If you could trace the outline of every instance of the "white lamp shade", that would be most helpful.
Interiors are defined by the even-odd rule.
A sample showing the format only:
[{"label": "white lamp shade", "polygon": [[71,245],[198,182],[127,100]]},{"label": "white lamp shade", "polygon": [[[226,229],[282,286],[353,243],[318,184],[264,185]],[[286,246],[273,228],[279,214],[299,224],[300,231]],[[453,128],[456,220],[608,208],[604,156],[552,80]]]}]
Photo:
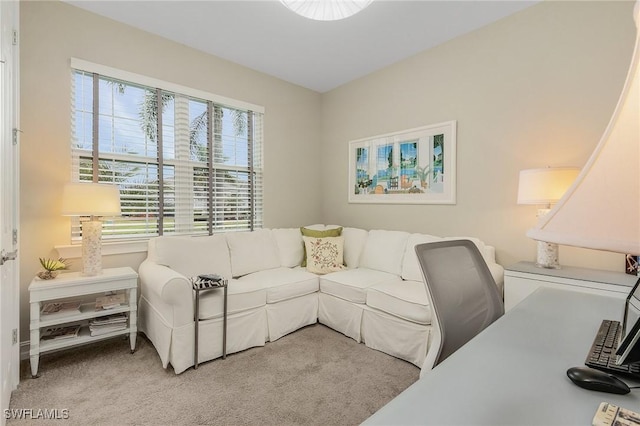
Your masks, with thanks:
[{"label": "white lamp shade", "polygon": [[367,7],[373,0],[280,0],[286,7],[295,13],[304,17],[315,20],[328,21],[338,20],[346,18],[355,14]]},{"label": "white lamp shade", "polygon": [[572,184],[579,173],[579,169],[572,167],[565,167],[561,168],[543,168],[522,170],[519,177],[518,200],[518,204],[549,204],[557,202]]},{"label": "white lamp shade", "polygon": [[[537,240],[586,248],[638,255],[640,251],[640,80],[639,73],[640,47],[640,33],[638,33],[633,58],[624,88],[611,120],[594,152],[573,185],[549,213],[532,229],[527,232],[528,236]],[[634,11],[636,26],[640,27],[640,2],[637,2]]]},{"label": "white lamp shade", "polygon": [[62,215],[67,216],[118,216],[121,214],[120,201],[120,194],[117,186],[108,184],[88,183],[70,183],[66,184],[63,191],[62,208]]}]

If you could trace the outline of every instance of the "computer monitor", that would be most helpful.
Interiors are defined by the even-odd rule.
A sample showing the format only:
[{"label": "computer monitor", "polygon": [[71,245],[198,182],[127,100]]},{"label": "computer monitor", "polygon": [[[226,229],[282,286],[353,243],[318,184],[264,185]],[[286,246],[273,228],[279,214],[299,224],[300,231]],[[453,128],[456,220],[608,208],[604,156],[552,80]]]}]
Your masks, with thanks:
[{"label": "computer monitor", "polygon": [[623,318],[622,322],[621,339],[616,352],[617,358],[616,363],[619,365],[631,364],[640,361],[640,278],[630,292],[626,299]]}]

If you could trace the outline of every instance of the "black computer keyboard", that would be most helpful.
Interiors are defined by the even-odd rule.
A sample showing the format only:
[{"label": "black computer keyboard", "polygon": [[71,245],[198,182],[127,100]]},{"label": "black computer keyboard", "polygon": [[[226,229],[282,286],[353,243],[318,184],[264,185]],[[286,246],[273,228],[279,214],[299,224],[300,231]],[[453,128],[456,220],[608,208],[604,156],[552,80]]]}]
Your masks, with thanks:
[{"label": "black computer keyboard", "polygon": [[618,374],[631,376],[640,380],[640,363],[636,363],[625,365],[616,365],[616,352],[621,330],[621,325],[619,321],[609,320],[603,320],[599,330],[595,338],[590,351],[585,362],[586,366],[605,371],[611,374]]}]

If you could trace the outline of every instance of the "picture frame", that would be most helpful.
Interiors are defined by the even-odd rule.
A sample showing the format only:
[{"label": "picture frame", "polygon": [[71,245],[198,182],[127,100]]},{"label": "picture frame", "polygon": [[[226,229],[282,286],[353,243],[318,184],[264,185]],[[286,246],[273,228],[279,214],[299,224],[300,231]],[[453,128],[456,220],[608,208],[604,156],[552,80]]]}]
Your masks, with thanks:
[{"label": "picture frame", "polygon": [[456,204],[456,130],[457,122],[455,120],[356,140],[349,141],[349,156],[348,203],[428,204]]}]

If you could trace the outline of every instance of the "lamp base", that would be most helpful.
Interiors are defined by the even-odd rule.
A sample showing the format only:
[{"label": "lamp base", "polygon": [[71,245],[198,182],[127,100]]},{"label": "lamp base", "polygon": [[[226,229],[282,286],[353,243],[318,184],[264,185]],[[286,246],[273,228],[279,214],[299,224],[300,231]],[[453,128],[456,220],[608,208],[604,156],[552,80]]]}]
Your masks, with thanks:
[{"label": "lamp base", "polygon": [[101,254],[101,244],[102,222],[98,220],[90,220],[82,223],[82,258],[83,268],[82,273],[86,276],[94,276],[102,273]]},{"label": "lamp base", "polygon": [[553,243],[549,243],[541,241],[537,241],[537,257],[536,266],[541,268],[554,269],[560,269],[558,251],[559,253],[558,245]]}]

